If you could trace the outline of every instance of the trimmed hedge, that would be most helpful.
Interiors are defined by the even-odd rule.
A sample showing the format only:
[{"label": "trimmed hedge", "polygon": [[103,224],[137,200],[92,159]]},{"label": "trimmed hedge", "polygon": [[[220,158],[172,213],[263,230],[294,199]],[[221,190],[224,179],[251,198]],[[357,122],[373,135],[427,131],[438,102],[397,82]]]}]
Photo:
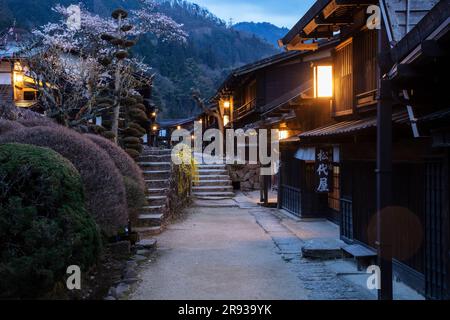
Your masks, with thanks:
[{"label": "trimmed hedge", "polygon": [[74,131],[61,126],[53,127],[37,127],[9,132],[0,137],[0,143],[21,143],[34,145],[43,147],[47,147],[57,152],[72,162],[81,175],[85,191],[86,199],[86,206],[90,213],[93,214],[97,223],[106,236],[114,236],[128,225],[128,213],[127,208],[126,193],[122,177],[115,165],[107,153],[90,140]]},{"label": "trimmed hedge", "polygon": [[122,175],[129,177],[135,181],[142,189],[145,193],[145,181],[143,176],[142,171],[135,161],[121,148],[117,145],[109,140],[100,136],[91,134],[85,134],[84,136],[91,140],[106,152],[111,158]]},{"label": "trimmed hedge", "polygon": [[112,142],[102,137],[96,135],[86,134],[85,136],[95,143],[105,151],[107,152],[119,170],[123,177],[126,192],[129,217],[133,225],[137,222],[137,217],[142,208],[147,205],[146,196],[146,186],[142,171],[133,159],[121,148]]},{"label": "trimmed hedge", "polygon": [[23,125],[23,126],[28,128],[35,127],[43,126],[46,127],[56,127],[59,125],[49,118],[41,117],[42,118],[26,119],[18,119],[18,122]]},{"label": "trimmed hedge", "polygon": [[19,122],[15,121],[4,120],[0,120],[0,135],[5,133],[11,131],[19,129],[24,128]]},{"label": "trimmed hedge", "polygon": [[85,208],[81,176],[69,161],[50,149],[18,144],[5,144],[0,146],[0,298],[38,298],[52,290],[57,282],[64,281],[68,265],[77,265],[85,272],[96,260],[100,251],[100,237],[94,221]]}]

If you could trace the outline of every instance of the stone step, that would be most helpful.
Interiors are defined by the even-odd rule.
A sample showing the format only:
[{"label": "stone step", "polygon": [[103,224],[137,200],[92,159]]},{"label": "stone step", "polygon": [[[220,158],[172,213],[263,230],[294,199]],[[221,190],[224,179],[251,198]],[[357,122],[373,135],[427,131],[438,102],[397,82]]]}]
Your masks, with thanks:
[{"label": "stone step", "polygon": [[[227,196],[195,196],[195,199],[212,203],[215,201],[223,201],[227,200],[232,201],[232,199],[235,197]],[[213,207],[217,207],[214,205],[210,206]],[[196,200],[195,202],[197,202]]]},{"label": "stone step", "polygon": [[140,216],[139,214],[139,218],[137,227],[157,227],[162,225],[163,214],[141,214]]},{"label": "stone step", "polygon": [[146,197],[147,201],[148,202],[150,206],[161,206],[166,204],[167,196],[163,195],[165,196],[148,196]]},{"label": "stone step", "polygon": [[149,188],[160,188],[167,189],[169,186],[169,180],[167,179],[151,179],[149,180],[145,180],[146,186]]},{"label": "stone step", "polygon": [[147,191],[148,195],[154,196],[158,196],[158,195],[162,196],[166,195],[169,189],[167,188],[148,188]]},{"label": "stone step", "polygon": [[143,163],[139,163],[139,165],[143,171],[164,171],[171,170],[171,164],[167,162],[163,162],[159,163],[155,162],[156,163],[150,162],[141,162]]},{"label": "stone step", "polygon": [[231,192],[233,191],[233,187],[231,186],[193,186],[192,189],[194,193],[197,192]]},{"label": "stone step", "polygon": [[152,168],[149,170],[155,170],[154,167],[164,166],[169,167],[171,166],[171,162],[154,162],[146,161],[142,161],[137,164],[141,166],[141,167],[148,168]]},{"label": "stone step", "polygon": [[194,181],[193,185],[196,186],[230,186],[232,185],[232,181],[229,179],[224,179],[222,180],[200,180]]},{"label": "stone step", "polygon": [[143,155],[137,160],[140,162],[171,162],[171,155]]},{"label": "stone step", "polygon": [[146,156],[147,155],[170,155],[172,151],[171,149],[151,149],[149,150],[147,149],[143,151],[142,155]]},{"label": "stone step", "polygon": [[206,175],[199,173],[201,174],[199,174],[195,176],[197,180],[202,181],[219,180],[230,180],[230,177],[227,175]]},{"label": "stone step", "polygon": [[133,229],[134,231],[139,233],[141,237],[141,238],[145,238],[145,237],[157,235],[161,233],[163,229],[162,226],[154,226],[152,227],[137,227]]},{"label": "stone step", "polygon": [[171,171],[169,170],[147,170],[143,171],[144,178],[147,180],[158,180],[169,179]]},{"label": "stone step", "polygon": [[227,175],[228,173],[228,171],[223,169],[203,169],[199,168],[197,171],[198,175],[202,176],[203,175]]},{"label": "stone step", "polygon": [[199,166],[198,164],[198,169],[204,169],[208,170],[215,169],[222,170],[226,170],[226,166],[224,165],[208,165],[200,164]]},{"label": "stone step", "polygon": [[225,198],[229,197],[230,198],[234,197],[234,193],[232,192],[208,192],[204,191],[206,192],[193,192],[193,195],[197,197],[203,198],[204,197],[221,197]]},{"label": "stone step", "polygon": [[146,206],[141,209],[141,213],[144,214],[160,214],[164,212],[166,208],[165,205],[152,205],[150,206]]}]

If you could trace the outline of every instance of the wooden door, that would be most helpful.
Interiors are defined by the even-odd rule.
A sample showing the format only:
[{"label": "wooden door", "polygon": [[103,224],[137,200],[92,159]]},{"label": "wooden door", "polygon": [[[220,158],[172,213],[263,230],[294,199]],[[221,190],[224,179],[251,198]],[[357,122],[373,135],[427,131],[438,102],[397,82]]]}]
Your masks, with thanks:
[{"label": "wooden door", "polygon": [[450,299],[449,288],[449,235],[450,231],[449,226],[449,161],[447,156],[445,162],[442,158],[427,162],[426,181],[426,248],[425,261],[426,295],[428,299]]}]

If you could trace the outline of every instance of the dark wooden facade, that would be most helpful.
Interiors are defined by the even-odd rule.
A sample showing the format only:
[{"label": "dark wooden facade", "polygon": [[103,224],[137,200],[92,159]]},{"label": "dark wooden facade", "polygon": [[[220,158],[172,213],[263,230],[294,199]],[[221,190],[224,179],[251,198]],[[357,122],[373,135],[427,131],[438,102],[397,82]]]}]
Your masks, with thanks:
[{"label": "dark wooden facade", "polygon": [[[305,115],[300,107],[296,107],[297,117],[305,122],[300,127],[299,141],[287,145],[283,154],[281,179],[291,187],[279,195],[288,199],[286,207],[302,216],[309,216],[303,200],[303,190],[315,189],[317,182],[310,179],[309,161],[299,161],[295,156],[296,149],[332,147],[338,155],[333,167],[333,191],[327,196],[310,194],[318,203],[313,209],[315,214],[323,214],[340,225],[342,239],[350,244],[355,243],[376,250],[377,246],[377,130],[377,107],[380,95],[380,78],[390,78],[390,95],[393,99],[392,203],[386,210],[391,226],[395,275],[431,299],[446,299],[450,298],[449,203],[449,138],[448,132],[450,119],[444,96],[449,54],[448,27],[449,1],[425,1],[414,4],[414,13],[408,11],[402,15],[402,1],[367,1],[355,2],[319,0],[282,41],[288,49],[304,50],[303,40],[319,38],[314,35],[339,31],[339,42],[334,48],[332,56],[334,93],[331,103],[330,124],[317,125],[316,119],[324,109],[314,109],[317,116]],[[384,25],[381,32],[367,28],[365,10],[370,3],[382,5],[387,15],[386,21],[399,21],[398,16],[417,15],[406,29],[394,24]],[[342,24],[327,23],[327,19],[333,22],[338,17]],[[384,70],[389,74],[379,74],[378,69]],[[378,53],[380,42],[382,55]],[[312,186],[304,185],[312,180]]]}]

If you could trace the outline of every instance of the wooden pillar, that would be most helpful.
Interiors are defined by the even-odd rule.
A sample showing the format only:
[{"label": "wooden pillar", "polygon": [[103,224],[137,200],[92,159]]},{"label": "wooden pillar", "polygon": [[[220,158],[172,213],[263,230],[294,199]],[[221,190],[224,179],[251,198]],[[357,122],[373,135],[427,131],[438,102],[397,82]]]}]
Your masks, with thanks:
[{"label": "wooden pillar", "polygon": [[[377,107],[377,167],[376,171],[377,189],[376,207],[377,211],[377,234],[378,262],[381,272],[381,287],[378,291],[378,296],[379,300],[393,300],[392,270],[392,237],[391,232],[395,227],[391,226],[388,220],[390,215],[387,212],[392,205],[392,94],[389,81],[381,80],[386,71],[382,69],[378,63],[378,71],[379,95]],[[385,44],[384,23],[378,32],[378,51],[379,57],[383,52],[383,45]]]}]

